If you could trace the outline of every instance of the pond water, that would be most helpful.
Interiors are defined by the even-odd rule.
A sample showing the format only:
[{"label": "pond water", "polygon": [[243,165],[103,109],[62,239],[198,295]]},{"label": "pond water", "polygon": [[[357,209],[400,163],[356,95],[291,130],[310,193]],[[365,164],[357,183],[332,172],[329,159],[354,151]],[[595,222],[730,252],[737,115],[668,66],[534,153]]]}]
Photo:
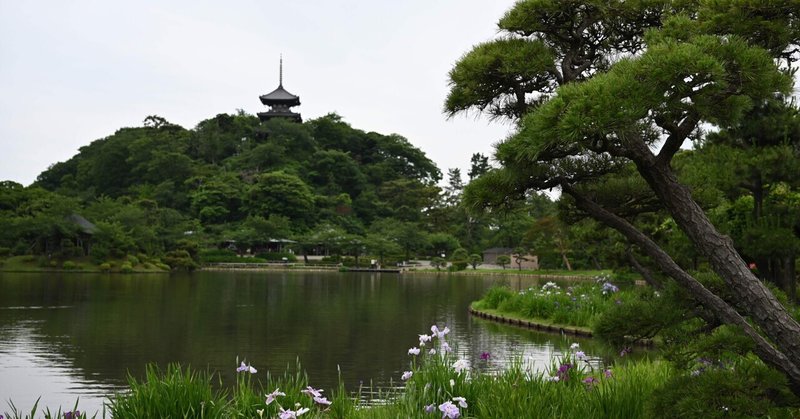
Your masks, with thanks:
[{"label": "pond water", "polygon": [[[237,357],[259,369],[258,377],[265,378],[267,370],[279,375],[298,360],[309,376],[310,384],[329,389],[337,385],[339,370],[347,389],[358,390],[361,384],[376,389],[397,385],[402,371],[408,369],[408,348],[418,345],[418,334],[429,333],[432,323],[452,329],[447,341],[476,369],[500,370],[517,357],[534,369],[546,369],[552,356],[561,354],[573,342],[578,342],[596,364],[613,351],[589,340],[545,334],[490,322],[468,315],[467,307],[497,281],[499,277],[357,273],[268,272],[199,272],[171,275],[43,274],[0,273],[0,413],[9,410],[5,403],[11,399],[18,408],[29,409],[41,395],[40,406],[71,408],[79,397],[81,410],[98,411],[108,396],[125,388],[128,373],[140,379],[148,362],[163,366],[175,362],[221,373],[224,383],[233,383]],[[516,289],[540,284],[532,278],[507,278]],[[480,358],[482,351],[492,354],[488,362]]]}]

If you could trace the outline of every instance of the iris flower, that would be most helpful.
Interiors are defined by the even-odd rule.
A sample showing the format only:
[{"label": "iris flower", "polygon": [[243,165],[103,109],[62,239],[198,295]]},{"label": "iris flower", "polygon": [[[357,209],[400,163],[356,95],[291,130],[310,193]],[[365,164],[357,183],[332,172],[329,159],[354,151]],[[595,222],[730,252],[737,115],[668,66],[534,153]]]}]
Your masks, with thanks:
[{"label": "iris flower", "polygon": [[324,390],[320,389],[315,389],[311,386],[307,386],[307,388],[303,390],[301,390],[301,392],[308,395],[312,397],[322,397],[322,392],[324,392]]},{"label": "iris flower", "polygon": [[460,359],[454,363],[453,367],[457,373],[460,373],[468,368],[468,365],[466,360]]},{"label": "iris flower", "polygon": [[286,394],[282,392],[280,392],[278,388],[271,393],[266,395],[266,404],[268,405],[272,403],[279,396],[286,396]]},{"label": "iris flower", "polygon": [[438,406],[439,410],[443,412],[443,419],[447,418],[450,419],[456,419],[460,417],[460,412],[457,406],[455,406],[452,402],[448,401]]},{"label": "iris flower", "polygon": [[453,402],[457,402],[460,407],[463,408],[467,408],[468,406],[464,397],[455,397],[451,400],[453,400]]},{"label": "iris flower", "polygon": [[258,371],[253,367],[249,365],[247,365],[242,361],[240,366],[235,370],[238,372],[249,372],[250,374],[254,374]]},{"label": "iris flower", "polygon": [[279,413],[279,418],[282,419],[295,419],[300,416],[304,414],[310,410],[309,408],[301,408],[296,411],[289,410],[285,410],[281,407]]}]

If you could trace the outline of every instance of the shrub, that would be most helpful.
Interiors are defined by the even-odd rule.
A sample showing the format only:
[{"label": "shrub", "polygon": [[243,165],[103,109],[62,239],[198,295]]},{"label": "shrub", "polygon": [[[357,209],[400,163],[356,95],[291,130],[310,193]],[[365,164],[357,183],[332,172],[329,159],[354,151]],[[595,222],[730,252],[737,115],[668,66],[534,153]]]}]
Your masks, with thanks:
[{"label": "shrub", "polygon": [[164,258],[164,262],[168,265],[174,270],[183,270],[192,271],[198,267],[197,263],[193,260],[191,256],[187,250],[174,250],[167,253]]},{"label": "shrub", "polygon": [[12,255],[24,255],[28,252],[29,246],[23,242],[19,242],[13,247],[12,251]]},{"label": "shrub", "polygon": [[674,376],[660,390],[655,392],[650,407],[650,417],[657,418],[692,417],[714,418],[719,417],[792,417],[782,414],[787,406],[793,406],[797,414],[798,400],[788,390],[785,376],[766,366],[753,355],[732,362],[728,365],[710,362],[704,367],[685,374]]},{"label": "shrub", "polygon": [[64,261],[62,264],[62,269],[69,270],[73,270],[78,268],[78,266],[75,262],[71,261]]},{"label": "shrub", "polygon": [[120,271],[124,273],[129,273],[133,272],[133,268],[130,262],[123,262],[120,267]]},{"label": "shrub", "polygon": [[0,257],[6,257],[10,255],[11,253],[11,249],[8,247],[0,247]]},{"label": "shrub", "polygon": [[482,264],[483,260],[482,261],[482,256],[477,254],[473,254],[469,255],[468,260],[468,261],[471,266],[472,266],[473,270],[476,270],[478,265]]},{"label": "shrub", "polygon": [[157,267],[153,264],[149,262],[145,262],[143,265],[145,269],[152,270],[156,269]]},{"label": "shrub", "polygon": [[108,272],[111,270],[112,266],[110,263],[106,262],[105,262],[99,265],[99,267],[100,271],[104,272]]},{"label": "shrub", "polygon": [[505,255],[501,255],[497,257],[496,262],[499,265],[504,269],[507,267],[505,266],[511,264],[511,259],[509,256]]},{"label": "shrub", "polygon": [[171,270],[170,266],[164,263],[160,262],[156,262],[155,265],[157,267],[160,269],[168,271]]},{"label": "shrub", "polygon": [[283,261],[283,258],[286,258],[287,262],[296,262],[297,258],[295,254],[286,252],[262,252],[264,253],[259,253],[255,255],[258,258],[263,259],[267,261]]},{"label": "shrub", "polygon": [[127,261],[133,266],[139,265],[140,261],[138,257],[132,255],[128,255],[127,257]]},{"label": "shrub", "polygon": [[201,263],[215,263],[234,262],[238,262],[240,258],[237,253],[231,250],[227,249],[205,249],[198,252],[198,257]]},{"label": "shrub", "polygon": [[458,271],[466,269],[469,261],[469,256],[465,248],[456,249],[451,257],[451,271]]},{"label": "shrub", "polygon": [[446,267],[447,263],[443,258],[439,257],[433,257],[430,262],[432,267],[433,267],[438,270],[442,268]]}]

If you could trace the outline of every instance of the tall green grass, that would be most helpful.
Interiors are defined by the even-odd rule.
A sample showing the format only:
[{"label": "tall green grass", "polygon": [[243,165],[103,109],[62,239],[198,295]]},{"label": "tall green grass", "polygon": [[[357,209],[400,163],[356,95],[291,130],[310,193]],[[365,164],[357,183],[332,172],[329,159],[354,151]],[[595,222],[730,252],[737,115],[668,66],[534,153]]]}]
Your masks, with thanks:
[{"label": "tall green grass", "polygon": [[213,390],[211,384],[216,375],[194,371],[190,368],[183,368],[175,364],[170,364],[163,373],[157,366],[150,365],[146,368],[145,381],[140,381],[133,377],[129,377],[130,392],[116,395],[109,402],[109,411],[112,417],[121,419],[130,418],[223,418],[228,406],[227,393],[223,390]]},{"label": "tall green grass", "polygon": [[505,286],[496,286],[489,289],[483,298],[474,303],[473,307],[479,310],[490,310],[532,320],[538,319],[557,324],[582,327],[592,327],[594,323],[605,311],[618,304],[623,304],[636,298],[637,290],[626,290],[610,291],[610,285],[604,288],[604,282],[575,284],[570,286],[560,287],[550,282],[539,288],[530,288],[517,292]]},{"label": "tall green grass", "polygon": [[[694,376],[676,371],[669,362],[647,360],[608,367],[600,371],[581,359],[576,347],[569,355],[553,359],[550,369],[543,373],[530,371],[519,360],[501,373],[480,373],[455,367],[459,358],[451,353],[430,355],[425,352],[411,358],[410,369],[413,374],[404,387],[376,393],[372,399],[362,400],[361,395],[348,392],[341,381],[327,398],[333,403],[329,406],[318,405],[303,391],[310,384],[299,363],[288,368],[280,375],[265,374],[264,385],[249,373],[240,373],[232,390],[222,390],[219,376],[173,365],[162,371],[150,365],[143,380],[130,379],[130,390],[110,398],[108,414],[113,418],[276,418],[282,409],[296,411],[300,408],[309,408],[302,418],[442,418],[439,406],[449,402],[456,406],[461,397],[467,406],[459,406],[459,416],[465,418],[618,418],[671,417],[673,413],[702,411],[706,414],[723,412],[722,405],[733,416],[756,412],[766,412],[773,417],[792,417],[800,412],[789,403],[767,403],[757,408],[736,405],[737,395],[763,380],[763,374],[751,374],[740,384],[735,379],[744,369],[721,369],[713,374]],[[36,405],[29,413],[19,411],[12,406],[12,414],[5,413],[6,418],[21,419],[38,417]],[[715,374],[726,374],[722,379],[728,386],[722,386],[730,395],[710,391],[719,378]],[[267,405],[266,394],[278,390],[286,394]],[[64,418],[65,414],[46,411],[39,415],[48,419]],[[763,387],[770,391],[786,391],[784,386]],[[679,391],[663,395],[677,385]],[[426,412],[426,406],[431,406],[434,412]]]}]

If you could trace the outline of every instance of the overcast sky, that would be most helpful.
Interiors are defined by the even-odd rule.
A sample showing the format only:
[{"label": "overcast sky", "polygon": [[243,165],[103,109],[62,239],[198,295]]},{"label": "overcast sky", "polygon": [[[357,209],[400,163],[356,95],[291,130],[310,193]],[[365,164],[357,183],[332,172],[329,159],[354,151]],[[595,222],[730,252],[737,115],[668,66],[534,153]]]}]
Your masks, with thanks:
[{"label": "overcast sky", "polygon": [[425,152],[445,174],[448,168],[460,167],[465,177],[473,152],[491,153],[492,145],[506,136],[511,126],[468,115],[448,120],[441,110],[448,90],[446,75],[458,58],[474,45],[497,36],[496,22],[512,4],[513,0],[349,0],[327,1],[318,0],[144,1],[26,1],[0,0],[0,180],[12,180],[27,185],[51,164],[71,158],[81,146],[110,135],[122,127],[141,126],[144,117],[154,114],[190,129],[203,119],[241,109],[252,114],[264,110],[257,97],[277,87],[279,54],[284,56],[284,87],[301,98],[302,105],[296,109],[306,121],[335,111],[355,128],[387,134],[398,133]]}]

